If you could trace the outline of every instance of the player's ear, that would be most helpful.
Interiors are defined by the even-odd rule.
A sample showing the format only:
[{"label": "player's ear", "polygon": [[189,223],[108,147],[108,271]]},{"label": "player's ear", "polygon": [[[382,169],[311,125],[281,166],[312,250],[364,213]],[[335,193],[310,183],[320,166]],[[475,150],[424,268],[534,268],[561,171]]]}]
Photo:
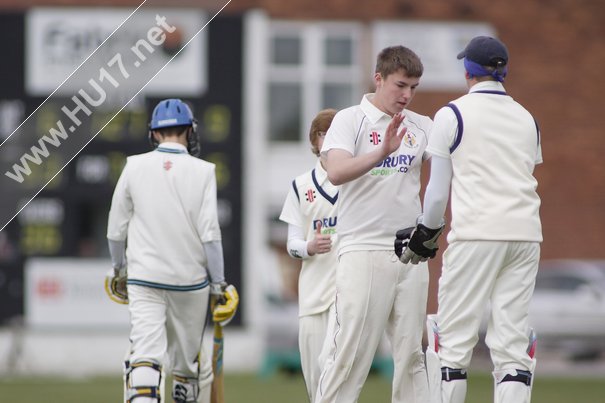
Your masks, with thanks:
[{"label": "player's ear", "polygon": [[382,73],[376,72],[374,76],[374,81],[376,88],[379,88],[381,85],[383,81]]}]

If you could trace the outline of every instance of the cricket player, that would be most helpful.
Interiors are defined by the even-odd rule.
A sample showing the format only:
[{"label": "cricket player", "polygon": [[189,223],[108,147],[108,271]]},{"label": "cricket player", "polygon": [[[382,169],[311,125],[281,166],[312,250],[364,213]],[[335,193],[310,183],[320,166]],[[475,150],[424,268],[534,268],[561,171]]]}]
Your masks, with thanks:
[{"label": "cricket player", "polygon": [[338,212],[339,260],[336,271],[336,290],[333,332],[326,337],[327,354],[316,397],[316,403],[356,402],[370,369],[378,346],[385,331],[390,342],[394,363],[392,403],[423,402],[428,399],[428,388],[421,343],[425,318],[429,277],[427,263],[422,263],[420,267],[409,264],[402,265],[394,252],[393,233],[402,225],[413,226],[422,209],[419,196],[421,164],[427,156],[425,151],[432,120],[407,109],[414,96],[423,72],[423,66],[418,56],[405,46],[384,48],[378,55],[374,77],[376,92],[362,96],[361,104],[339,111],[332,122],[321,151],[327,158],[326,168],[330,182],[340,186]]},{"label": "cricket player", "polygon": [[[160,102],[153,111],[150,124],[149,139],[155,149],[150,152],[129,157],[116,186],[109,215],[107,236],[115,274],[110,288],[128,302],[131,321],[130,339],[131,347],[126,373],[126,401],[137,403],[157,403],[164,399],[160,394],[162,368],[170,367],[173,377],[172,397],[175,403],[209,402],[212,377],[209,356],[205,354],[202,345],[210,295],[232,299],[233,287],[225,283],[221,234],[218,221],[215,169],[214,165],[191,155],[197,151],[196,121],[188,105],[177,99],[168,99]],[[219,308],[225,320],[225,308],[230,306],[229,319],[234,315],[237,304],[223,304]]]},{"label": "cricket player", "polygon": [[335,273],[337,261],[337,236],[336,232],[338,188],[329,182],[325,168],[325,156],[319,154],[329,127],[337,111],[333,109],[326,109],[319,112],[312,122],[309,135],[312,151],[318,158],[314,169],[308,171],[295,178],[288,194],[279,219],[288,224],[288,238],[287,245],[288,253],[294,258],[303,260],[298,285],[299,317],[299,346],[302,370],[310,403],[314,401],[321,369],[320,356],[328,328],[329,309],[333,304],[335,292]]},{"label": "cricket player", "polygon": [[415,230],[402,256],[402,261],[419,262],[435,255],[437,239],[443,228],[438,224],[446,208],[451,185],[451,229],[447,237],[448,247],[443,256],[443,267],[439,284],[437,317],[432,326],[438,339],[436,347],[441,369],[436,386],[442,390],[432,402],[463,403],[465,399],[467,371],[477,336],[483,310],[491,302],[491,310],[486,337],[494,367],[495,403],[529,403],[535,363],[533,356],[534,344],[528,322],[528,306],[534,287],[538,267],[542,237],[539,214],[540,200],[536,192],[537,182],[533,175],[535,165],[542,162],[540,132],[532,115],[509,95],[502,84],[506,75],[509,58],[506,46],[500,40],[480,35],[474,38],[458,56],[464,63],[469,93],[455,100],[437,112],[427,149],[432,155],[430,180],[425,194],[423,219]]}]

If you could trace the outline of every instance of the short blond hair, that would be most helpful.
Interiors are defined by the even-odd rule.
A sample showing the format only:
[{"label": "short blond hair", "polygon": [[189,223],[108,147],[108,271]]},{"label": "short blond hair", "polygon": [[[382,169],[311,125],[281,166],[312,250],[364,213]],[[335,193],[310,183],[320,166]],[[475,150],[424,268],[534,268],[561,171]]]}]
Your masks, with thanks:
[{"label": "short blond hair", "polygon": [[334,117],[338,110],[328,108],[320,111],[312,121],[310,130],[309,135],[309,139],[312,147],[311,148],[312,152],[317,156],[321,155],[320,154],[320,150],[318,148],[318,140],[320,133],[324,132],[325,134],[329,128]]}]

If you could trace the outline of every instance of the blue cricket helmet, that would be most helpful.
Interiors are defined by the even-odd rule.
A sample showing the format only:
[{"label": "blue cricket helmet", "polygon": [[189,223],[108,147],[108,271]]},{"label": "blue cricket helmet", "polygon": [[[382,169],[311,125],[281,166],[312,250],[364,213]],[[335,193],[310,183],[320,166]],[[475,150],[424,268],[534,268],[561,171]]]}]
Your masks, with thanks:
[{"label": "blue cricket helmet", "polygon": [[192,112],[188,105],[179,99],[166,99],[159,102],[152,112],[152,116],[150,124],[150,129],[155,130],[168,127],[193,125],[194,120]]},{"label": "blue cricket helmet", "polygon": [[188,150],[191,155],[197,156],[199,152],[199,144],[197,134],[197,121],[193,116],[191,109],[186,103],[179,99],[167,99],[159,102],[153,110],[150,125],[149,139],[154,149],[158,145],[150,131],[177,126],[191,126],[192,130],[187,134]]}]

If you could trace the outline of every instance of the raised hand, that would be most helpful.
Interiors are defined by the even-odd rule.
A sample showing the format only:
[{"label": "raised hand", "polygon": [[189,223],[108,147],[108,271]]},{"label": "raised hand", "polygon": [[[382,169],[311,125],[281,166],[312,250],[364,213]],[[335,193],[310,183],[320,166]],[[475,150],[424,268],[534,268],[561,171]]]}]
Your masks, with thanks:
[{"label": "raised hand", "polygon": [[383,152],[385,157],[398,150],[401,144],[403,137],[407,130],[408,129],[404,126],[398,133],[398,129],[402,123],[406,116],[401,112],[394,114],[391,121],[387,127],[385,134],[385,138],[383,144]]}]

